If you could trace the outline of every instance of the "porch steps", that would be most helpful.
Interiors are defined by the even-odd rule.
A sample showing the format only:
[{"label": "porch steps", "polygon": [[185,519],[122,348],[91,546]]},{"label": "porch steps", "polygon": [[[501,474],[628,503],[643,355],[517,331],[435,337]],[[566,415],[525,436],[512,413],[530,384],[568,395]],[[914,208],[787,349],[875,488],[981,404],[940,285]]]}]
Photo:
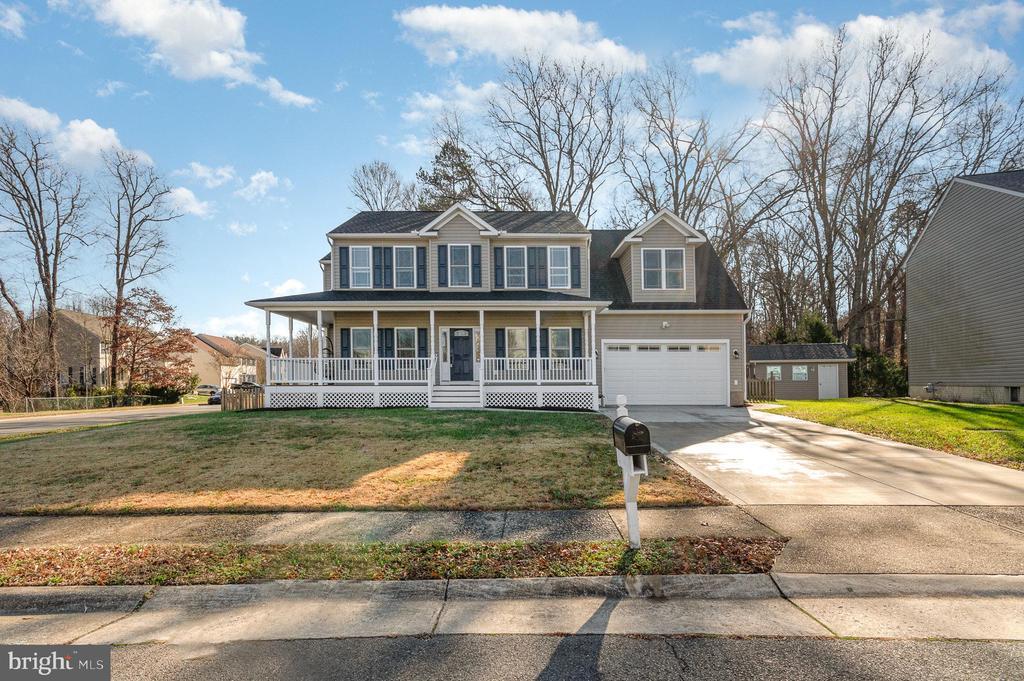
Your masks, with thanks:
[{"label": "porch steps", "polygon": [[433,386],[433,394],[431,402],[431,408],[438,409],[469,409],[480,408],[480,400],[481,396],[479,383],[462,383],[458,384],[438,385]]}]

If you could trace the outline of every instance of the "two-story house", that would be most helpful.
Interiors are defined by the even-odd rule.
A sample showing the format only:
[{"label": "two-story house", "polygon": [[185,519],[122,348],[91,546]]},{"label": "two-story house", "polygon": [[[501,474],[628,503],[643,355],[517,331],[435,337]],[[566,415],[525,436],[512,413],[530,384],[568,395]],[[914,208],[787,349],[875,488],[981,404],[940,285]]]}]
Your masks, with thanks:
[{"label": "two-story house", "polygon": [[633,404],[691,404],[734,405],[743,404],[746,306],[706,237],[666,210],[635,230],[587,230],[573,213],[553,211],[517,212],[472,211],[458,204],[446,211],[360,212],[327,234],[331,252],[320,260],[324,285],[320,292],[248,301],[248,305],[266,311],[268,346],[271,313],[289,318],[289,338],[295,321],[313,325],[321,339],[322,356],[311,358],[268,358],[266,405],[271,408],[405,406],[597,409],[602,398],[611,405],[621,393]]}]

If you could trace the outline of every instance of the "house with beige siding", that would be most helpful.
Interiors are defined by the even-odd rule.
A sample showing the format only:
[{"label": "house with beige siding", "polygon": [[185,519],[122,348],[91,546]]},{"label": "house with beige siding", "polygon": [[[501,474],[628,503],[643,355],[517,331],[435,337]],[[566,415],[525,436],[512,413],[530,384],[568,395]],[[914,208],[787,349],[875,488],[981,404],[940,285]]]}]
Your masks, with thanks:
[{"label": "house with beige siding", "polygon": [[[266,405],[271,408],[408,406],[594,409],[623,393],[633,405],[742,405],[745,395],[745,303],[706,237],[666,210],[634,230],[587,230],[573,213],[558,211],[475,211],[458,204],[444,212],[418,211],[360,212],[327,234],[330,252],[318,261],[323,274],[323,291],[246,302],[266,312],[267,356]],[[320,357],[273,356],[269,345],[271,315],[287,317],[291,345],[295,323],[306,324],[319,336]]]},{"label": "house with beige siding", "polygon": [[794,343],[752,345],[747,347],[748,378],[774,382],[773,391],[775,399],[810,400],[845,398],[849,396],[849,365],[855,361],[855,356],[850,347],[842,343]]},{"label": "house with beige siding", "polygon": [[1024,385],[1024,170],[963,176],[954,179],[909,254],[906,267],[908,382],[911,397],[964,401],[1019,403]]}]

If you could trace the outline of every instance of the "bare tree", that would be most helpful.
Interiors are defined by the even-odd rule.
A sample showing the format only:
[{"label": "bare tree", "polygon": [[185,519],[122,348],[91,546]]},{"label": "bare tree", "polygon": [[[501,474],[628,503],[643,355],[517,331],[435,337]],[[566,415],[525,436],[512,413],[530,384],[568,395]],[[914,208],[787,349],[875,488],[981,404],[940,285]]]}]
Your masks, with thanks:
[{"label": "bare tree", "polygon": [[112,308],[109,316],[110,338],[110,367],[111,385],[116,386],[120,374],[123,339],[122,327],[126,300],[130,287],[165,270],[170,264],[166,258],[168,246],[164,231],[165,224],[181,216],[170,202],[171,190],[161,179],[152,166],[130,151],[119,151],[104,158],[109,184],[105,194],[106,220],[99,236],[108,249],[108,255],[114,268],[113,287],[109,292]]},{"label": "bare tree", "polygon": [[[56,336],[57,328],[56,314],[63,287],[64,266],[74,255],[74,248],[85,244],[86,232],[82,222],[86,202],[80,179],[53,156],[48,143],[37,135],[0,125],[0,233],[11,234],[30,254],[38,281],[46,323],[46,345],[52,391],[56,394],[59,388]],[[0,276],[4,298],[20,318],[25,317],[14,301],[4,277]]]},{"label": "bare tree", "polygon": [[405,183],[396,169],[385,161],[376,160],[359,166],[352,174],[349,186],[350,191],[358,200],[364,209],[372,211],[416,210],[418,201],[415,183]]}]

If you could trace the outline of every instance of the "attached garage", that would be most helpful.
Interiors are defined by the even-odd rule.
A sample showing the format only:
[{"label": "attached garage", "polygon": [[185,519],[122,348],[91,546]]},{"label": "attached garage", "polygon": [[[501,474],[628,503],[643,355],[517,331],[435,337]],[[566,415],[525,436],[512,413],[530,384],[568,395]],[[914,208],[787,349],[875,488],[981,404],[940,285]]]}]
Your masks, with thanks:
[{"label": "attached garage", "polygon": [[626,395],[629,405],[729,405],[729,344],[727,340],[690,339],[641,341],[628,339],[618,340],[606,340],[602,342],[603,391],[607,403],[613,403],[616,395]]}]

